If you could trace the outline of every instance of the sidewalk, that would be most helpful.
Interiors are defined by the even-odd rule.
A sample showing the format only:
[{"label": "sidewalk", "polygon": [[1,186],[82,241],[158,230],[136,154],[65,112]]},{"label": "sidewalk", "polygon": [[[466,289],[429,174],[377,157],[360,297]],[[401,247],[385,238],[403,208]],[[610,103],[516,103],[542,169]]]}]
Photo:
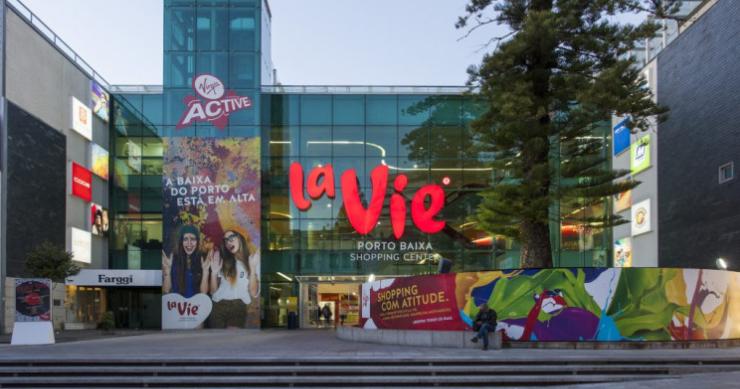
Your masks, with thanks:
[{"label": "sidewalk", "polygon": [[53,358],[89,360],[93,358],[122,359],[208,360],[215,359],[294,359],[298,360],[313,359],[327,360],[364,359],[407,360],[420,359],[499,360],[503,361],[535,359],[545,361],[573,362],[599,360],[605,361],[628,358],[638,360],[670,359],[675,360],[703,358],[715,361],[724,360],[737,360],[740,356],[740,348],[708,349],[684,349],[607,350],[507,349],[483,351],[474,349],[449,349],[399,346],[349,342],[337,339],[331,330],[201,330],[197,331],[181,331],[127,332],[110,336],[90,334],[93,338],[74,340],[74,334],[60,336],[66,340],[53,345],[23,346],[0,345],[0,359]]},{"label": "sidewalk", "polygon": [[[162,331],[156,330],[139,330],[120,329],[107,332],[100,330],[77,330],[59,331],[55,332],[55,339],[57,343],[61,343],[91,340],[96,340],[120,337],[126,337],[160,333]],[[0,337],[0,345],[5,344],[10,344],[11,340],[11,334],[2,334]]]}]

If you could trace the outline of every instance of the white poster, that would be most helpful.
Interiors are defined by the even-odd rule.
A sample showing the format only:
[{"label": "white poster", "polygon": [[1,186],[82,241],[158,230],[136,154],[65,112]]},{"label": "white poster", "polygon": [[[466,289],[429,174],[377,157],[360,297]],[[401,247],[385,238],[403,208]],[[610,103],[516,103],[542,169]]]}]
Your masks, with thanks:
[{"label": "white poster", "polygon": [[70,245],[74,260],[80,262],[91,264],[91,242],[92,240],[90,232],[80,229],[72,227],[71,230],[71,245]]},{"label": "white poster", "polygon": [[92,112],[90,108],[74,97],[72,97],[72,121],[71,128],[88,140],[92,140]]},{"label": "white poster", "polygon": [[651,224],[650,199],[646,199],[632,206],[631,211],[631,235],[634,236],[642,234],[651,231]]}]

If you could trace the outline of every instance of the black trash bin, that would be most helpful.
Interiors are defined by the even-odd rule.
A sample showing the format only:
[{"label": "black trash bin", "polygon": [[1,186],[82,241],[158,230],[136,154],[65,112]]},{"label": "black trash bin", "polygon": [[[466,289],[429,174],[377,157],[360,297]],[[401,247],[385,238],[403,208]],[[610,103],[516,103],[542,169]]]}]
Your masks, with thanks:
[{"label": "black trash bin", "polygon": [[296,313],[292,311],[288,313],[287,318],[287,323],[288,329],[297,329],[298,327],[298,317]]}]

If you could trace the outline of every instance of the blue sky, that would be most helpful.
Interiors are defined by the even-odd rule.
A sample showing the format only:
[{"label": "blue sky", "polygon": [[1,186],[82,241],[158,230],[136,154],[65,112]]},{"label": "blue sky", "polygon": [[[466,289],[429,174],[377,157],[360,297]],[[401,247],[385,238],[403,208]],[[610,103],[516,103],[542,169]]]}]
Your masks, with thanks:
[{"label": "blue sky", "polygon": [[[454,28],[455,21],[463,12],[466,0],[270,0],[272,15],[272,57],[281,83],[288,85],[463,85],[467,79],[466,67],[479,63],[483,55],[482,44],[504,29],[498,26],[477,31],[470,37],[459,40],[465,32]],[[113,84],[162,84],[162,0],[21,0],[97,71]]]}]

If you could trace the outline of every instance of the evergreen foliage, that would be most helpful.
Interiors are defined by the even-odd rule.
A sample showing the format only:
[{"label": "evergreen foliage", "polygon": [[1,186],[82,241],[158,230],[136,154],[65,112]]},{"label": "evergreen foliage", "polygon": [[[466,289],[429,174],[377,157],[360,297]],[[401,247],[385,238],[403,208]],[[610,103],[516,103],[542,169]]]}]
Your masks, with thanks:
[{"label": "evergreen foliage", "polygon": [[73,263],[73,254],[47,241],[46,241],[28,253],[26,257],[26,269],[33,277],[48,278],[55,282],[64,282],[66,277],[77,274],[81,269]]},{"label": "evergreen foliage", "polygon": [[[657,121],[664,120],[667,109],[656,105],[644,78],[628,53],[638,41],[655,36],[659,26],[650,19],[638,26],[615,22],[615,15],[642,12],[664,17],[676,11],[681,2],[665,0],[470,0],[456,27],[466,29],[468,34],[487,24],[502,24],[509,28],[508,34],[490,39],[497,44],[492,52],[485,55],[480,66],[470,68],[470,83],[488,103],[487,111],[473,124],[475,140],[480,151],[493,154],[497,158],[490,165],[501,174],[496,184],[483,192],[483,199],[474,218],[483,230],[516,238],[521,244],[521,266],[542,268],[553,266],[549,224],[567,222],[568,215],[552,215],[551,206],[559,202],[563,207],[576,209],[606,202],[611,196],[636,186],[639,182],[624,178],[628,171],[612,171],[608,163],[609,149],[608,137],[594,136],[597,126],[609,126],[612,114],[631,117],[629,127],[634,131],[651,129]],[[624,222],[619,216],[604,214],[579,218],[579,222],[593,228],[605,228]]]}]

